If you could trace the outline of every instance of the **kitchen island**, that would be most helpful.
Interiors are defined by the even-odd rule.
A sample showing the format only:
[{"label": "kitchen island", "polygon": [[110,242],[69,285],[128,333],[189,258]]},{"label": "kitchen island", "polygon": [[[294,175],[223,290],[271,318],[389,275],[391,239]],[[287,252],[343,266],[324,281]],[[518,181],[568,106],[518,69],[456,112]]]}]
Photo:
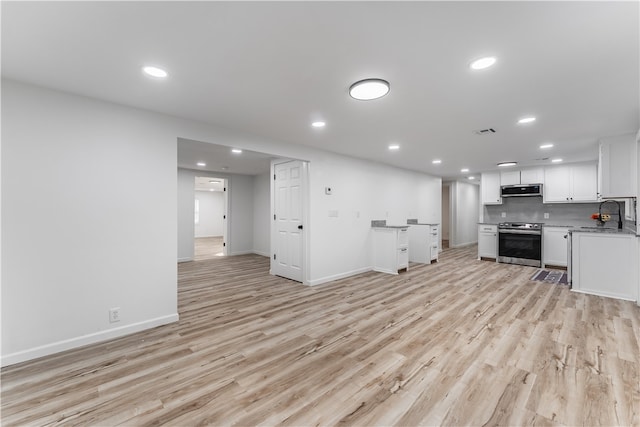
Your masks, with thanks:
[{"label": "kitchen island", "polygon": [[571,249],[571,260],[569,268],[569,276],[573,291],[608,297],[637,301],[638,297],[638,272],[637,268],[638,250],[635,234],[631,231],[622,229],[595,227],[581,227],[569,229]]}]

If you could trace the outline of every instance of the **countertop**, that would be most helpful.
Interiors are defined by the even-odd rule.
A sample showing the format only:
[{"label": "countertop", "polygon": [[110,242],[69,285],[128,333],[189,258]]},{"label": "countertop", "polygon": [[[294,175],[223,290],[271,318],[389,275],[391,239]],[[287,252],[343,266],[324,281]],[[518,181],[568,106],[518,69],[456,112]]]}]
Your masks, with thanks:
[{"label": "countertop", "polygon": [[406,229],[410,226],[408,225],[388,225],[386,224],[386,220],[372,220],[371,223],[371,227],[374,228],[398,229]]},{"label": "countertop", "polygon": [[591,227],[573,227],[569,229],[569,233],[579,232],[586,233],[614,234],[619,234],[630,235],[635,236],[636,233],[630,230],[626,229],[620,229],[609,227],[598,227],[595,226]]}]

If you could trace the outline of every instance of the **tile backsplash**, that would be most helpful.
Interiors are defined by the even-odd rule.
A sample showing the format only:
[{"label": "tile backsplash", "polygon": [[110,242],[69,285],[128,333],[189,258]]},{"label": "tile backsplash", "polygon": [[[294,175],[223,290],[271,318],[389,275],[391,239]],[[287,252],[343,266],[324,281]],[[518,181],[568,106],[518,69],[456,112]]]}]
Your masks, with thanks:
[{"label": "tile backsplash", "polygon": [[[550,225],[585,226],[591,226],[596,223],[590,219],[592,214],[598,212],[599,203],[570,203],[542,204],[542,197],[504,197],[502,205],[484,205],[484,222],[490,223],[509,222],[527,222],[544,223]],[[617,207],[613,204],[603,205],[603,213],[616,213],[610,220],[617,224]],[[624,202],[621,202],[622,215],[624,220]],[[543,217],[545,213],[549,213],[549,219]],[[504,212],[506,217],[501,217]],[[624,224],[629,226],[634,224]]]}]

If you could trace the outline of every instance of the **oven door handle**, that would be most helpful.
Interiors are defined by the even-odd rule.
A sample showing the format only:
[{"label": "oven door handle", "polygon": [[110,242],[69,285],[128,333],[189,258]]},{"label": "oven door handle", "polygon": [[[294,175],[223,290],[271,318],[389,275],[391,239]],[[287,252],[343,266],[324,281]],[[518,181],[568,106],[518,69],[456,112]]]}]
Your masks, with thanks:
[{"label": "oven door handle", "polygon": [[504,234],[516,234],[537,235],[541,235],[541,232],[536,230],[528,230],[508,229],[498,229],[499,233]]}]

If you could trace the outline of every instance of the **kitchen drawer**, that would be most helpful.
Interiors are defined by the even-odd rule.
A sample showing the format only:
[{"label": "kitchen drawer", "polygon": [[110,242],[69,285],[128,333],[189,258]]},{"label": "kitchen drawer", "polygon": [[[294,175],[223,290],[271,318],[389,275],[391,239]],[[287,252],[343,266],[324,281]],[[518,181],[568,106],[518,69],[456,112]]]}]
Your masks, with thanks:
[{"label": "kitchen drawer", "polygon": [[482,232],[488,232],[497,233],[497,225],[485,224],[480,224],[479,227],[479,231]]},{"label": "kitchen drawer", "polygon": [[405,228],[404,230],[399,230],[398,235],[398,247],[404,247],[408,246],[408,232]]},{"label": "kitchen drawer", "polygon": [[430,258],[432,261],[438,259],[438,246],[439,245],[435,244],[431,246],[430,254]]},{"label": "kitchen drawer", "polygon": [[398,269],[408,268],[409,257],[408,248],[406,247],[398,249]]}]

